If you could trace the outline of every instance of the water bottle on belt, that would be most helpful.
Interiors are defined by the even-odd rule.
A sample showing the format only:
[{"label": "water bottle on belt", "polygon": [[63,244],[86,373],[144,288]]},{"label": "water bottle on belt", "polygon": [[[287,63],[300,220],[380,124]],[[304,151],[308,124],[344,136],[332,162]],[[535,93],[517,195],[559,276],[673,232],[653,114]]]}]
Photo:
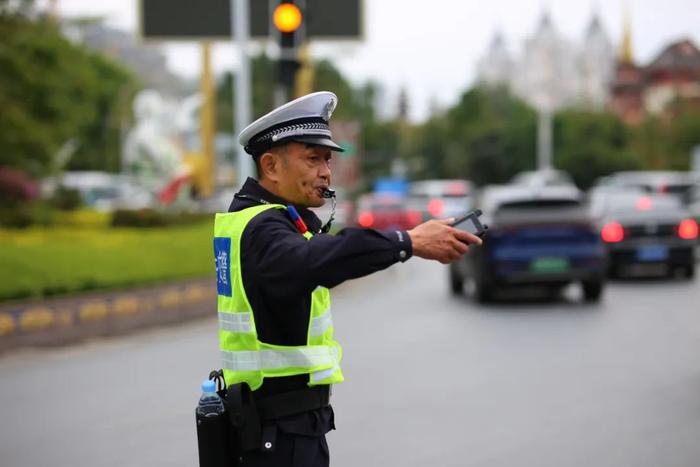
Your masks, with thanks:
[{"label": "water bottle on belt", "polygon": [[216,382],[211,380],[207,380],[202,383],[202,392],[196,411],[196,418],[199,456],[199,467],[230,467],[232,463],[228,416],[222,400],[216,391]]}]

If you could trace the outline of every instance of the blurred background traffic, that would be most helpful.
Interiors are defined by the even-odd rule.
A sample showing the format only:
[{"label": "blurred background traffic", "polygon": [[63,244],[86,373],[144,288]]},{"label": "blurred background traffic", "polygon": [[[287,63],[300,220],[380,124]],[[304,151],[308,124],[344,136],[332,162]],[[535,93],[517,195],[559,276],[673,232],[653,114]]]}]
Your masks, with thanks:
[{"label": "blurred background traffic", "polygon": [[[496,25],[469,44],[468,73],[447,99],[440,83],[453,83],[452,73],[430,76],[432,97],[426,99],[425,68],[433,68],[431,58],[402,65],[413,72],[395,86],[396,72],[376,62],[374,42],[385,44],[383,28],[401,23],[398,11],[394,22],[362,1],[334,5],[299,4],[307,15],[274,15],[277,3],[253,2],[250,8],[249,47],[232,49],[222,36],[236,34],[229,3],[221,0],[201,9],[184,3],[150,1],[99,7],[76,1],[7,1],[2,2],[4,36],[2,85],[4,105],[0,133],[0,223],[4,240],[3,261],[17,269],[7,268],[0,281],[0,299],[19,299],[212,273],[203,248],[194,254],[188,271],[153,270],[151,276],[135,279],[101,245],[118,229],[171,227],[207,237],[209,213],[226,210],[238,185],[253,172],[250,160],[236,145],[235,129],[293,96],[328,88],[340,97],[332,129],[345,148],[333,161],[333,183],[339,194],[335,227],[409,228],[427,219],[455,216],[482,203],[494,203],[485,215],[494,216],[502,204],[492,184],[531,186],[512,200],[538,212],[550,208],[536,201],[540,186],[567,185],[581,192],[572,195],[594,219],[599,234],[616,219],[610,213],[614,187],[633,186],[642,194],[677,197],[685,236],[692,236],[692,223],[699,215],[697,176],[700,171],[700,52],[690,32],[656,28],[645,34],[649,5],[589,9],[585,19],[557,18],[545,7],[527,23],[507,19],[517,33]],[[44,268],[40,265],[58,261],[51,249],[42,252],[43,261],[31,259],[37,245],[24,248],[23,240],[49,231],[54,242],[75,232],[87,237],[70,268]],[[670,246],[641,262],[653,263],[680,255]],[[118,273],[80,274],[86,260]],[[619,245],[605,249],[606,271],[622,255]],[[659,223],[655,201],[637,224]],[[556,21],[576,25],[576,31],[560,30]],[[331,214],[330,204],[318,211],[325,221]],[[392,44],[400,55],[409,44]],[[634,29],[635,11],[644,27]],[[688,278],[694,269],[677,261],[683,267]],[[636,52],[636,43],[644,44],[644,55]]]},{"label": "blurred background traffic", "polygon": [[[349,417],[346,432],[333,443],[339,465],[422,465],[440,458],[440,465],[467,465],[455,450],[466,438],[477,465],[511,465],[514,457],[529,465],[590,465],[590,452],[617,452],[597,465],[697,465],[700,450],[686,435],[700,430],[697,408],[700,288],[696,277],[700,214],[700,7],[681,1],[628,1],[624,5],[589,2],[436,2],[420,6],[398,1],[166,1],[0,0],[0,319],[0,399],[9,418],[22,419],[23,405],[8,406],[18,384],[38,386],[50,362],[77,382],[108,353],[115,378],[150,378],[149,367],[162,365],[165,354],[179,363],[172,380],[159,386],[169,402],[147,423],[124,405],[92,408],[119,421],[101,420],[101,430],[62,432],[68,413],[44,406],[56,417],[42,429],[65,464],[84,465],[65,437],[93,437],[90,465],[143,465],[191,465],[196,457],[189,418],[200,377],[217,365],[211,240],[214,213],[226,211],[235,191],[254,169],[235,138],[243,126],[288,99],[322,89],[337,93],[340,102],[331,122],[334,138],[346,149],[332,160],[333,186],[337,192],[333,228],[410,229],[425,220],[456,217],[478,208],[489,228],[483,245],[447,267],[412,260],[377,276],[341,285],[335,307],[349,376],[336,404]],[[406,359],[429,364],[445,378],[450,407],[427,395],[428,382],[416,380],[400,395],[395,387],[370,399],[361,388],[395,384]],[[364,433],[362,412],[390,424],[418,406],[423,418],[446,424],[449,433],[425,437],[410,420],[387,444],[405,446],[396,452]],[[15,465],[37,465],[54,458],[28,448],[28,426],[1,432],[0,457]],[[42,350],[23,355],[17,348],[71,342],[196,318],[210,318],[171,330],[76,346],[74,354]],[[391,349],[354,319],[355,314],[367,321],[384,315],[402,330]],[[127,428],[136,419],[163,435],[148,446]],[[65,411],[82,403],[69,380],[59,390]],[[138,448],[118,451],[97,441],[116,433]],[[655,451],[646,441],[668,423],[677,427],[658,437]],[[465,363],[465,372],[455,373],[442,351]],[[371,458],[359,457],[351,441],[362,440]],[[325,223],[334,212],[329,202],[316,212]],[[618,445],[609,444],[615,429],[625,432]],[[472,422],[449,421],[452,409]],[[551,437],[559,436],[559,448],[548,450]],[[601,429],[586,413],[606,421]],[[498,399],[498,407],[475,403]],[[537,422],[543,413],[562,414]],[[665,410],[641,410],[657,403]]]}]

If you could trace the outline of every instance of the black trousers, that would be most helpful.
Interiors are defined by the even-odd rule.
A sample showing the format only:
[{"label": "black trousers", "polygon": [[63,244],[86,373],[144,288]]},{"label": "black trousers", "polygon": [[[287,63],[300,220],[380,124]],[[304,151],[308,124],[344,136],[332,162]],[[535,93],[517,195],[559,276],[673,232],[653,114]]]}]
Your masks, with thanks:
[{"label": "black trousers", "polygon": [[273,451],[258,450],[245,452],[242,456],[240,466],[246,467],[329,467],[329,451],[325,435],[319,437],[307,436],[294,433],[287,433],[278,430],[276,437],[276,445]]}]

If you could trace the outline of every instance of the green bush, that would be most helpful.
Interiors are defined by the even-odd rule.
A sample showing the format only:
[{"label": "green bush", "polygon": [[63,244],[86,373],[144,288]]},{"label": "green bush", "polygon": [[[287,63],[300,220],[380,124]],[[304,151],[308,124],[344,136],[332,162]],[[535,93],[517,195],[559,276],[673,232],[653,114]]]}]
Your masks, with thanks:
[{"label": "green bush", "polygon": [[148,227],[161,227],[166,225],[167,221],[164,215],[159,212],[152,209],[128,210],[122,210],[121,209],[113,212],[111,225],[115,227],[137,227],[141,228]]},{"label": "green bush", "polygon": [[0,209],[0,227],[7,228],[18,228],[23,229],[34,225],[47,226],[51,225],[53,221],[53,210],[50,205],[44,202],[36,201],[37,202],[27,203]]},{"label": "green bush", "polygon": [[141,209],[139,210],[117,210],[113,213],[111,225],[115,227],[131,227],[144,228],[170,226],[187,225],[197,223],[211,218],[211,214],[207,214],[184,212],[177,212],[159,211],[152,209]]},{"label": "green bush", "polygon": [[117,210],[111,213],[107,212],[101,212],[88,209],[73,209],[69,210],[57,209],[53,200],[47,201],[37,201],[14,206],[0,208],[0,228],[26,228],[34,226],[44,226],[87,228],[96,229],[110,227],[152,228],[174,226],[185,226],[203,222],[212,219],[211,214],[161,211],[153,209],[127,210]]},{"label": "green bush", "polygon": [[82,203],[81,193],[77,189],[72,189],[61,186],[55,192],[50,200],[51,204],[57,209],[61,210],[70,211],[74,210],[80,207]]},{"label": "green bush", "polygon": [[147,229],[123,228],[104,229],[53,227],[49,228],[33,227],[23,230],[0,229],[0,301],[28,297],[42,297],[94,290],[100,290],[199,277],[212,277],[214,273],[211,245],[213,232],[213,219],[210,215],[208,222],[185,226]]},{"label": "green bush", "polygon": [[31,214],[26,209],[16,208],[12,208],[0,209],[0,226],[8,228],[26,228],[34,223]]},{"label": "green bush", "polygon": [[211,213],[204,213],[182,212],[178,213],[174,212],[172,213],[166,213],[169,225],[190,225],[214,220]]}]

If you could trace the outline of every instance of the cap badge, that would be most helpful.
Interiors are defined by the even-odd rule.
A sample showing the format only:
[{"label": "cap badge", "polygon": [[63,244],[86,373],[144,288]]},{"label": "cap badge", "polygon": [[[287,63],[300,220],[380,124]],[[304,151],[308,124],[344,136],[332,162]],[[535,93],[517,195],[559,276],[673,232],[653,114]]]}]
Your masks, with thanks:
[{"label": "cap badge", "polygon": [[325,106],[321,114],[321,116],[326,122],[330,120],[334,108],[334,104],[333,100],[329,100]]}]

